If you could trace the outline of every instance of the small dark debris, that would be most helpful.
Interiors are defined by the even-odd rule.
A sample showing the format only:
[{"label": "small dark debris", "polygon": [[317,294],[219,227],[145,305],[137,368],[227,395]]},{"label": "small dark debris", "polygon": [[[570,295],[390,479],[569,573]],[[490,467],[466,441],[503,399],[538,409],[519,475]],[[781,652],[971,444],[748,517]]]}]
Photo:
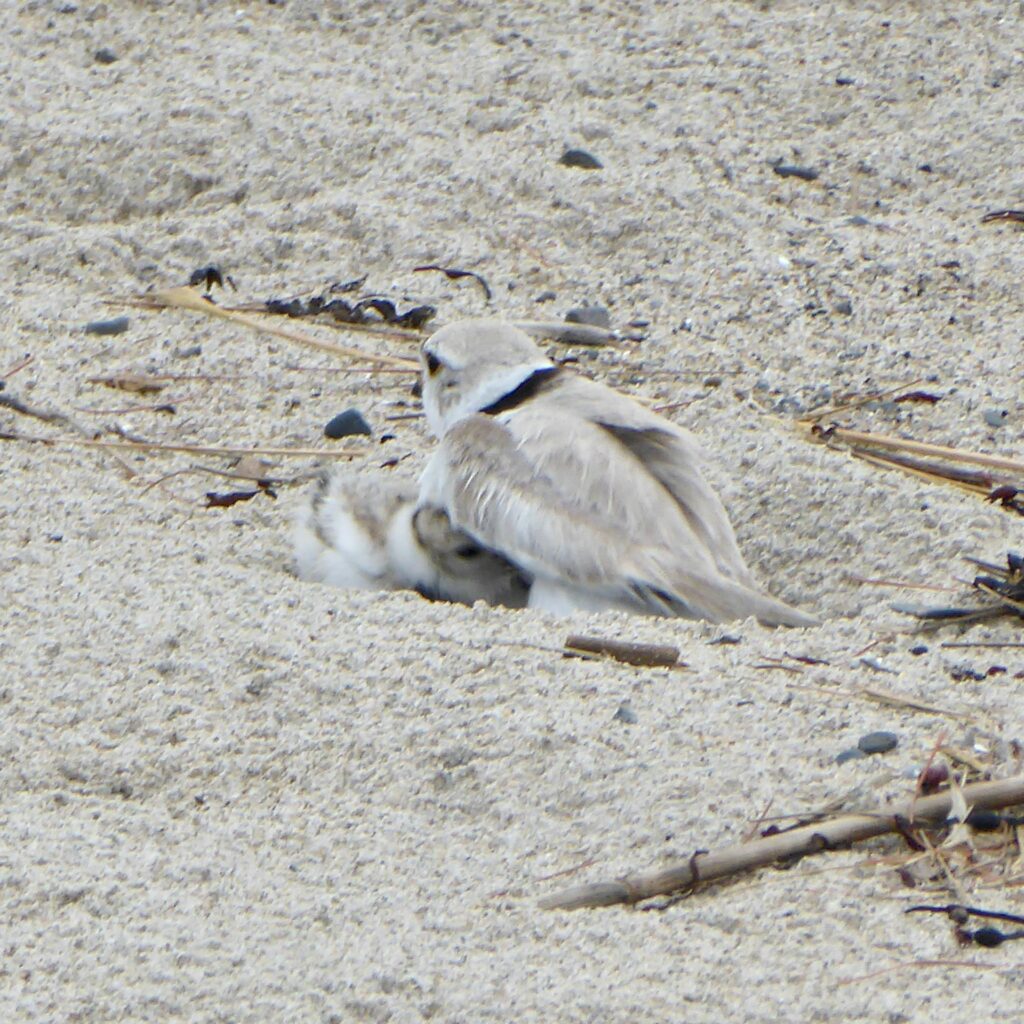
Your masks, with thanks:
[{"label": "small dark debris", "polygon": [[539,304],[554,301],[557,297],[556,292],[548,290],[541,293],[532,301]]},{"label": "small dark debris", "polygon": [[476,281],[482,288],[486,299],[490,301],[492,297],[492,291],[486,280],[480,275],[474,272],[456,268],[448,268],[437,265],[424,265],[413,268],[413,272],[427,272],[431,271],[443,273],[450,281],[468,277]]},{"label": "small dark debris", "polygon": [[94,56],[95,61],[100,64],[109,65],[117,61],[119,58],[116,52],[112,49],[108,47],[103,47],[95,51]]},{"label": "small dark debris", "polygon": [[341,298],[329,299],[325,293],[305,300],[300,298],[282,299],[267,299],[263,306],[268,313],[298,318],[309,317],[324,314],[331,316],[337,323],[368,324],[384,322],[390,325],[418,330],[437,314],[435,307],[427,305],[413,307],[402,313],[398,313],[393,303],[387,299],[372,296],[352,304]]},{"label": "small dark debris", "polygon": [[120,316],[115,318],[104,320],[93,321],[85,325],[85,333],[99,335],[117,335],[127,331],[130,324],[130,318],[127,316]]},{"label": "small dark debris", "polygon": [[943,396],[920,390],[916,390],[896,396],[893,400],[896,403],[912,403],[935,404],[942,400]]},{"label": "small dark debris", "polygon": [[565,151],[559,159],[559,163],[564,166],[588,170],[595,170],[604,168],[602,162],[597,158],[585,150],[572,148]]},{"label": "small dark debris", "polygon": [[855,80],[852,78],[844,76],[836,76],[835,81],[836,85],[843,86],[849,86],[855,84]]},{"label": "small dark debris", "polygon": [[931,165],[927,163],[924,163],[917,168],[920,172],[927,173],[932,173],[933,169]]},{"label": "small dark debris", "polygon": [[742,637],[738,635],[724,634],[708,642],[708,646],[719,645],[739,645],[742,641]]},{"label": "small dark debris", "polygon": [[571,309],[565,315],[566,322],[584,324],[609,329],[611,324],[610,313],[606,307],[599,305],[590,305]]},{"label": "small dark debris", "polygon": [[[260,480],[257,489],[222,493],[214,492],[206,492],[207,501],[204,507],[209,508],[219,507],[228,508],[240,502],[248,501],[261,492],[266,494],[271,498],[276,498],[276,493],[268,486]],[[236,521],[236,525],[244,525],[244,521]]]},{"label": "small dark debris", "polygon": [[175,353],[175,357],[183,359],[192,358],[196,357],[202,354],[202,347],[199,343],[182,349],[177,350]]},{"label": "small dark debris", "polygon": [[892,732],[882,731],[875,731],[861,737],[858,742],[858,748],[868,755],[885,753],[895,748],[899,742],[898,736]]},{"label": "small dark debris", "polygon": [[985,673],[974,670],[971,666],[966,665],[954,666],[950,671],[950,675],[953,680],[958,682],[969,681],[983,681],[986,677]]},{"label": "small dark debris", "polygon": [[354,435],[372,435],[372,429],[359,410],[353,408],[344,411],[332,418],[324,428],[324,433],[327,438],[336,439]]},{"label": "small dark debris", "polygon": [[238,290],[232,277],[223,273],[220,267],[216,265],[209,265],[197,269],[190,275],[188,283],[190,287],[198,287],[205,284],[206,291],[210,291],[216,285],[223,289],[226,281],[234,291]]},{"label": "small dark debris", "polygon": [[794,165],[790,165],[781,163],[776,163],[772,165],[773,172],[781,177],[786,178],[793,177],[805,181],[814,181],[819,177],[819,173],[816,169]]},{"label": "small dark debris", "polygon": [[853,314],[853,308],[851,300],[844,299],[837,302],[833,308],[835,312],[845,316],[849,316]]},{"label": "small dark debris", "polygon": [[998,830],[1003,823],[1003,817],[996,811],[984,809],[973,809],[968,814],[965,822],[968,826],[977,831],[989,832]]},{"label": "small dark debris", "polygon": [[928,652],[929,648],[925,645],[917,645],[910,649],[910,653],[915,656],[919,656],[924,654]]},{"label": "small dark debris", "polygon": [[1004,221],[1020,223],[1024,223],[1024,210],[1005,209],[990,212],[985,214],[982,218],[982,223],[988,223]]}]

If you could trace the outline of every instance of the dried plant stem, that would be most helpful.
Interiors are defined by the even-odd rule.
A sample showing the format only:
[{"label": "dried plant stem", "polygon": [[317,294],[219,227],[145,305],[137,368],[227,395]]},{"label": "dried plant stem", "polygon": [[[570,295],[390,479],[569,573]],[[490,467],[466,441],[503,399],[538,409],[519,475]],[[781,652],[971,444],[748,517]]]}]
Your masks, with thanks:
[{"label": "dried plant stem", "polygon": [[[817,433],[811,432],[813,439],[826,443],[833,440],[868,448],[873,447],[916,454],[938,458],[946,458],[959,462],[985,466],[1024,475],[1024,461],[944,446],[934,445],[891,436],[834,427]],[[808,428],[814,425],[807,423]]]},{"label": "dried plant stem", "polygon": [[366,360],[388,366],[399,367],[412,373],[419,373],[419,364],[412,360],[383,355],[377,355],[322,340],[304,332],[263,322],[243,313],[220,307],[199,295],[191,288],[183,286],[155,292],[140,298],[155,307],[180,308],[227,320],[255,331],[278,337],[337,356],[360,360]]},{"label": "dried plant stem", "polygon": [[261,455],[276,457],[356,457],[367,452],[347,449],[292,448],[270,447],[207,446],[134,441],[108,441],[66,438],[51,438],[0,432],[0,440],[20,441],[54,446],[99,448],[126,451],[134,450],[141,451],[183,452],[195,454],[234,456]]},{"label": "dried plant stem", "polygon": [[[912,825],[943,823],[951,811],[953,795],[950,791],[931,796],[908,800],[873,814],[850,814],[804,826],[746,843],[738,843],[715,852],[695,854],[690,860],[661,870],[631,874],[622,879],[571,888],[543,899],[540,904],[543,909],[573,909],[635,903],[654,896],[669,894],[702,881],[710,881],[769,864],[781,858],[811,854],[896,831],[896,819],[906,819]],[[969,808],[996,809],[1024,803],[1024,775],[1003,780],[974,783],[961,788]]]}]

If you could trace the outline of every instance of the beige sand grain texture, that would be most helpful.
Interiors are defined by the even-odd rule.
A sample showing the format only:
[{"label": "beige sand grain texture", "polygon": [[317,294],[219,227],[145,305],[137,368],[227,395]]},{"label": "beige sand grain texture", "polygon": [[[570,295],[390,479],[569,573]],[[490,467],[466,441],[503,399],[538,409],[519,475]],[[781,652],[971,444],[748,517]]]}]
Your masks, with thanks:
[{"label": "beige sand grain texture", "polygon": [[[941,647],[942,636],[909,636],[891,601],[943,602],[950,594],[869,586],[852,577],[958,585],[964,554],[993,560],[1024,545],[1024,522],[972,495],[865,464],[800,439],[793,420],[814,405],[920,378],[940,403],[858,409],[845,426],[1020,459],[1023,421],[1024,235],[1014,223],[980,224],[985,211],[1023,206],[1021,4],[757,3],[149,3],[37,0],[6,6],[1,145],[0,374],[35,355],[6,385],[22,402],[150,442],[199,446],[321,447],[329,418],[356,405],[381,432],[388,416],[415,411],[401,375],[336,373],[343,364],[225,321],[108,305],[104,298],[182,284],[195,268],[217,261],[238,282],[240,302],[356,278],[402,305],[431,302],[446,321],[484,314],[543,321],[589,301],[609,306],[614,324],[649,320],[642,343],[577,351],[583,370],[662,406],[704,440],[745,555],[765,588],[830,620],[807,634],[600,616],[555,621],[533,613],[431,605],[413,595],[344,593],[298,582],[288,571],[289,527],[300,489],[206,511],[204,475],[159,476],[197,463],[228,469],[217,455],[118,452],[137,475],[127,480],[106,450],[0,442],[0,1019],[5,1021],[586,1022],[938,1022],[1016,1018],[1022,999],[1019,946],[958,950],[945,921],[902,915],[921,898],[865,858],[897,849],[889,839],[702,891],[658,914],[616,908],[567,914],[541,911],[536,898],[563,887],[648,869],[738,840],[762,810],[797,811],[856,789],[853,809],[905,798],[912,773],[956,722],[855,697],[866,686],[963,713],[1007,738],[1021,730],[1021,650]],[[679,646],[687,672],[557,656],[568,632]],[[105,413],[124,397],[86,379],[129,371],[183,376],[160,394],[177,412]],[[421,420],[387,421],[393,441],[355,441],[367,466],[423,449]],[[874,728],[900,734],[895,752],[838,766],[834,755]],[[433,263],[478,271],[494,289],[488,306],[478,285],[412,270]],[[1019,623],[976,626],[960,640],[1019,641]],[[557,163],[568,146],[593,151],[604,169],[584,172]],[[126,334],[84,334],[86,321],[129,313]],[[0,430],[61,433],[2,407]],[[369,351],[375,340],[302,323],[323,338]],[[961,665],[1008,670],[978,683],[950,678]],[[1019,888],[973,897],[1020,913]],[[970,961],[992,967],[888,969],[914,961]],[[816,181],[774,174],[776,160],[818,170]],[[828,662],[766,671],[788,652]],[[379,349],[404,358],[413,350],[389,339]],[[637,722],[613,717],[628,700]]]}]

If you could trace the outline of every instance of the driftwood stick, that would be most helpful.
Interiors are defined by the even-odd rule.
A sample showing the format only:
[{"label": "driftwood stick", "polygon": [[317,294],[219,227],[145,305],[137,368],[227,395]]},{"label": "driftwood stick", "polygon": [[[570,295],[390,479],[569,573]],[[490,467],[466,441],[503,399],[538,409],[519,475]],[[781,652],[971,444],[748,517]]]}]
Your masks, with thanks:
[{"label": "driftwood stick", "polygon": [[565,642],[566,654],[572,656],[580,652],[607,656],[617,661],[637,666],[652,667],[673,667],[679,664],[680,649],[674,646],[626,642],[609,639],[579,635],[569,635]]},{"label": "driftwood stick", "polygon": [[[947,791],[932,796],[913,798],[873,814],[850,814],[804,826],[749,842],[734,844],[718,851],[696,854],[689,860],[661,870],[635,873],[618,880],[571,888],[542,899],[539,905],[544,909],[576,909],[634,903],[654,896],[668,894],[703,881],[710,881],[769,864],[781,858],[815,853],[896,831],[898,818],[911,824],[941,824],[951,812],[953,794]],[[968,806],[977,809],[995,809],[1024,803],[1024,775],[1002,780],[974,783],[961,788]]]},{"label": "driftwood stick", "polygon": [[267,323],[245,314],[222,308],[202,297],[189,287],[181,286],[152,293],[142,297],[154,306],[187,309],[209,316],[221,318],[259,332],[276,336],[341,357],[363,360],[405,369],[412,373],[419,373],[419,363],[412,360],[383,355],[377,355],[322,340],[304,332]]}]

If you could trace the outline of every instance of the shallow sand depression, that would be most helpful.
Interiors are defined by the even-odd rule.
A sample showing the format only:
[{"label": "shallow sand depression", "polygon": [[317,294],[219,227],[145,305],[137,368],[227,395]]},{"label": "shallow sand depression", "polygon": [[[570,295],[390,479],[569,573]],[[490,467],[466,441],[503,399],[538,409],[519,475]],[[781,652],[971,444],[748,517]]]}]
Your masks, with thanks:
[{"label": "shallow sand depression", "polygon": [[[431,604],[411,594],[348,593],[298,581],[290,571],[290,524],[309,487],[285,484],[227,508],[204,508],[205,494],[248,486],[191,468],[232,469],[225,457],[0,442],[0,936],[0,1017],[6,1021],[921,1021],[1013,1019],[1021,1003],[1021,947],[959,948],[944,918],[903,914],[912,903],[954,900],[942,885],[905,889],[887,859],[906,849],[885,839],[708,887],[661,910],[541,911],[537,900],[563,887],[669,863],[756,833],[758,817],[903,799],[938,741],[959,742],[970,724],[1007,741],[1021,735],[1021,648],[943,648],[943,641],[1021,642],[1019,620],[925,634],[891,605],[962,603],[970,555],[995,561],[1024,546],[1024,520],[971,494],[880,468],[804,440],[795,419],[817,404],[905,385],[941,396],[936,404],[877,402],[842,419],[860,429],[1021,457],[1024,236],[1013,223],[981,224],[985,211],[1023,207],[1021,5],[593,4],[359,3],[22,4],[8,11],[3,103],[0,364],[6,395],[74,422],[43,422],[0,405],[0,432],[233,447],[358,448],[357,466],[399,459],[411,473],[431,444],[415,411],[410,376],[343,372],[344,362],[190,312],[138,310],[123,300],[217,262],[238,284],[217,302],[264,301],[368,275],[362,292],[438,308],[437,324],[477,315],[560,319],[572,306],[600,302],[633,341],[598,350],[560,348],[582,371],[662,406],[700,438],[748,562],[769,591],[828,619],[820,629],[794,632],[604,615],[558,620],[533,612]],[[687,671],[561,658],[568,632],[679,645]],[[352,405],[374,426],[373,440],[326,441],[323,424]],[[288,321],[322,339],[412,358],[413,346]],[[1020,890],[963,877],[972,903],[1022,913]],[[899,734],[894,752],[837,765],[835,755],[879,728]],[[160,394],[134,394],[89,381],[130,371],[167,376]],[[954,719],[867,700],[865,686],[968,716]],[[474,281],[412,271],[429,263],[474,269],[492,286],[490,302]],[[127,314],[131,325],[120,335],[85,334],[86,322]],[[275,479],[309,473],[316,458],[271,459]],[[600,171],[559,164],[570,146],[596,155]],[[815,180],[776,174],[778,163],[816,170]],[[863,580],[933,584],[953,590],[905,590]]]}]

